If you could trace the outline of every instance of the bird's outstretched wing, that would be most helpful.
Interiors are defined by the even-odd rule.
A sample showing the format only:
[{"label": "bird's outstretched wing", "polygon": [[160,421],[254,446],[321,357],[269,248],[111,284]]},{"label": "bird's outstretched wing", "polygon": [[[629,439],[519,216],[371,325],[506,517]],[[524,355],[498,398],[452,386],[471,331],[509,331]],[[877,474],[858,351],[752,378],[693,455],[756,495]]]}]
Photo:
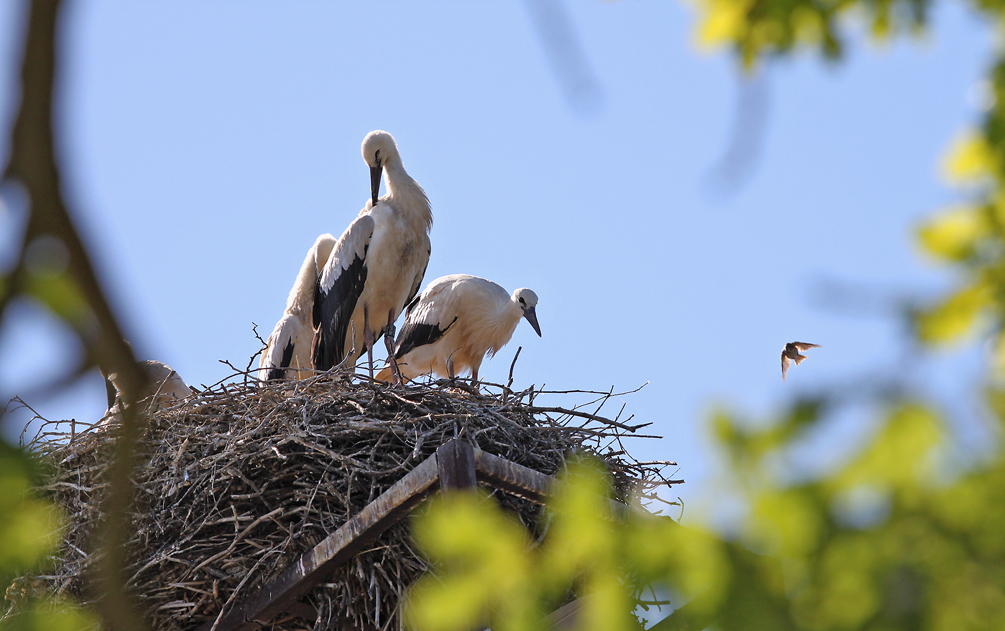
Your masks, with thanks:
[{"label": "bird's outstretched wing", "polygon": [[819,345],[810,343],[798,342],[791,342],[786,344],[782,352],[781,357],[782,377],[784,382],[786,373],[792,362],[794,360],[797,366],[807,357],[800,354],[800,351],[805,351],[811,348],[818,348]]},{"label": "bird's outstretched wing", "polygon": [[319,274],[315,286],[313,313],[313,322],[315,333],[312,351],[312,362],[316,370],[327,370],[342,361],[345,356],[345,341],[349,325],[358,300],[364,289],[367,273],[366,260],[367,252],[376,222],[368,215],[360,215],[342,234],[331,256]]},{"label": "bird's outstretched wing", "polygon": [[264,380],[282,379],[286,377],[288,368],[291,364],[297,342],[296,330],[300,325],[298,317],[287,313],[280,319],[268,340],[266,348],[262,355],[260,364],[259,379]]}]

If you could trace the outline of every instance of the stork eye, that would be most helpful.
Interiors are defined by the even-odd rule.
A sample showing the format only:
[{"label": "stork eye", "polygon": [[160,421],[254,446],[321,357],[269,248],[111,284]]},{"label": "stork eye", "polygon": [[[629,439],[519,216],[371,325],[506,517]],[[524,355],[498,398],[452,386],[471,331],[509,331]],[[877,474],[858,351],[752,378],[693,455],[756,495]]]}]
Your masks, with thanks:
[{"label": "stork eye", "polygon": [[525,301],[523,297],[521,297],[520,296],[519,301],[521,305],[525,305]]},{"label": "stork eye", "polygon": [[379,149],[375,151],[375,162],[378,164],[376,165],[380,165],[380,151]]}]

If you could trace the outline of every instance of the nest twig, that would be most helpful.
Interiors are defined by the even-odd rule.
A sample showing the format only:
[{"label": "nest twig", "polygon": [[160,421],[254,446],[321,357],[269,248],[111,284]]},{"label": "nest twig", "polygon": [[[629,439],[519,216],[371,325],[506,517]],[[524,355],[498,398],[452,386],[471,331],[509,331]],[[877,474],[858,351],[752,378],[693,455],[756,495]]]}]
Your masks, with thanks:
[{"label": "nest twig", "polygon": [[[139,442],[139,467],[134,473],[133,535],[126,544],[131,560],[128,586],[140,602],[152,628],[171,631],[197,628],[277,576],[292,560],[330,534],[447,441],[458,436],[485,451],[550,475],[562,470],[570,454],[587,453],[601,457],[610,469],[618,498],[653,497],[655,487],[680,482],[661,475],[668,462],[639,463],[628,456],[620,441],[643,426],[598,415],[613,393],[563,393],[593,396],[587,403],[568,408],[535,405],[540,390],[511,391],[507,386],[438,382],[395,388],[325,373],[303,381],[258,384],[246,379],[219,383],[175,406],[151,411],[151,423]],[[52,475],[42,490],[63,507],[68,519],[63,545],[50,574],[19,579],[8,591],[9,600],[34,589],[72,595],[86,603],[96,598],[89,590],[96,555],[91,540],[107,488],[109,459],[118,435],[114,424],[90,426],[46,421],[28,446],[49,462]],[[411,542],[406,521],[391,527],[367,550],[353,558],[306,598],[320,617],[317,628],[400,629],[399,603],[406,589],[428,566]],[[499,492],[499,499],[533,531],[539,506]],[[275,622],[274,629],[312,629],[312,622],[292,617]]]}]

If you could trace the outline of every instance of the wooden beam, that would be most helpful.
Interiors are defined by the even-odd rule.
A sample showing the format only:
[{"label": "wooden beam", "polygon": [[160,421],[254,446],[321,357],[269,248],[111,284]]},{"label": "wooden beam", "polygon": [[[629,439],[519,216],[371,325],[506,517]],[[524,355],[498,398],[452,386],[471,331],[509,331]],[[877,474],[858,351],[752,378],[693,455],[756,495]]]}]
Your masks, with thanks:
[{"label": "wooden beam", "polygon": [[553,477],[475,448],[473,451],[475,468],[479,482],[487,486],[493,487],[538,503],[543,503],[549,495],[551,488],[555,481]]},{"label": "wooden beam", "polygon": [[[479,483],[502,490],[540,504],[545,503],[554,493],[558,484],[556,478],[475,448],[474,450],[475,466]],[[626,519],[629,508],[626,504],[609,499],[607,503],[612,519]]]},{"label": "wooden beam", "polygon": [[218,624],[208,622],[200,627],[198,631],[209,631],[215,627],[216,631],[253,631],[289,609],[321,581],[327,578],[340,566],[372,542],[389,527],[398,521],[433,491],[439,477],[436,455],[431,455],[327,538],[297,559],[277,578],[221,618]]},{"label": "wooden beam", "polygon": [[453,489],[465,489],[477,487],[477,482],[474,449],[469,443],[456,439],[452,439],[438,448],[436,454],[439,477],[439,487],[441,491]]},{"label": "wooden beam", "polygon": [[[331,535],[297,559],[278,577],[221,618],[218,623],[209,622],[199,627],[199,631],[252,631],[266,624],[279,614],[296,610],[298,601],[319,583],[327,578],[340,566],[372,542],[389,527],[403,518],[426,497],[437,490],[471,488],[479,483],[543,504],[557,486],[555,478],[480,450],[461,440],[453,439],[445,444]],[[623,517],[628,508],[618,502],[609,501],[613,517]]]}]

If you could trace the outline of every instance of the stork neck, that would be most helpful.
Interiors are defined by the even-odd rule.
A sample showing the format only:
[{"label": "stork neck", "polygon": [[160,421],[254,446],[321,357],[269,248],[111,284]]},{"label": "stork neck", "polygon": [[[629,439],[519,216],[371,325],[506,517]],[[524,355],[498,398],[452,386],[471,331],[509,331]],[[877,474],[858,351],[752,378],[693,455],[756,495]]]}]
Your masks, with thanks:
[{"label": "stork neck", "polygon": [[310,314],[312,310],[314,289],[318,271],[313,248],[307,255],[301,267],[294,285],[288,297],[286,311],[290,313]]},{"label": "stork neck", "polygon": [[427,232],[432,224],[432,215],[427,196],[422,188],[405,170],[399,157],[395,155],[387,160],[384,167],[388,197],[397,202],[394,206],[414,212]]},{"label": "stork neck", "polygon": [[487,327],[490,338],[498,341],[498,345],[494,347],[493,353],[507,343],[516,327],[522,314],[521,308],[516,304],[511,301],[507,300],[496,312],[488,321]]}]

